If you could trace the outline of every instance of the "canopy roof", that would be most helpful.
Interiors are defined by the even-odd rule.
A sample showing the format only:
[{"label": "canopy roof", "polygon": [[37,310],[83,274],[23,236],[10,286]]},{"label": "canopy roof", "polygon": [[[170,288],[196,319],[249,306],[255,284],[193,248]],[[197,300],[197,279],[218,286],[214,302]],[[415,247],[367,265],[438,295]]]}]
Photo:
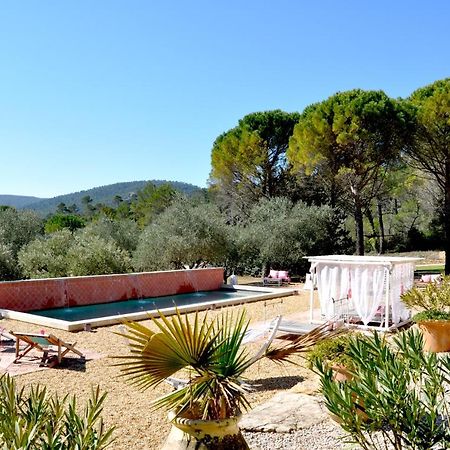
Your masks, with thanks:
[{"label": "canopy roof", "polygon": [[423,258],[413,257],[404,257],[382,256],[367,256],[345,255],[327,255],[323,256],[310,256],[304,257],[310,262],[338,263],[355,264],[362,264],[360,265],[368,264],[389,265],[402,264],[410,262],[417,262],[423,260]]}]

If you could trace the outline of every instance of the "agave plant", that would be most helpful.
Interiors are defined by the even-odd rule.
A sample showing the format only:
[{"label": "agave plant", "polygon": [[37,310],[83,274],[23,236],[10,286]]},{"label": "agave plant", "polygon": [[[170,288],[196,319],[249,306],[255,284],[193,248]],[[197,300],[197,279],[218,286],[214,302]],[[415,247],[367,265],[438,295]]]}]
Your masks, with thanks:
[{"label": "agave plant", "polygon": [[183,316],[178,312],[169,318],[160,313],[160,318],[151,318],[159,331],[154,332],[142,324],[133,322],[127,323],[127,333],[118,333],[129,339],[131,355],[120,356],[123,374],[132,382],[144,390],[156,386],[183,369],[188,369],[188,378],[185,386],[155,400],[153,404],[155,408],[164,408],[175,411],[177,415],[194,419],[214,420],[234,417],[250,407],[246,396],[249,386],[245,383],[244,372],[263,357],[279,363],[293,362],[292,356],[303,353],[318,342],[341,333],[341,329],[333,330],[327,325],[321,326],[310,332],[284,344],[275,346],[267,343],[254,356],[241,344],[250,322],[246,319],[245,309],[237,313],[226,312],[213,319],[199,317],[197,312],[190,321],[187,315]]}]

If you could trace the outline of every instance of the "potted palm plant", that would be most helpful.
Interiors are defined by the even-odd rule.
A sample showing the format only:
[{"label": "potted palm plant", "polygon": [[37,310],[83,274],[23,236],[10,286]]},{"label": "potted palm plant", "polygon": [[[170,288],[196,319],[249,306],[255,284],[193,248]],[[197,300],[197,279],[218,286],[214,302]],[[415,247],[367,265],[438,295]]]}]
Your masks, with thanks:
[{"label": "potted palm plant", "polygon": [[429,282],[425,288],[421,289],[417,287],[413,288],[402,295],[402,301],[411,309],[418,311],[411,319],[417,324],[423,335],[424,341],[424,349],[428,351],[437,352],[445,352],[450,351],[450,276],[444,276],[440,282]]},{"label": "potted palm plant", "polygon": [[236,450],[249,449],[239,429],[238,422],[241,413],[249,408],[249,403],[247,399],[248,387],[243,378],[244,372],[251,366],[264,357],[280,363],[289,362],[292,355],[302,353],[318,342],[334,335],[342,333],[342,329],[334,330],[326,325],[317,328],[311,332],[287,343],[275,346],[268,342],[253,356],[246,347],[241,345],[249,323],[245,315],[245,309],[235,314],[223,313],[211,319],[207,317],[201,320],[197,312],[192,318],[178,313],[170,317],[161,316],[152,320],[157,328],[156,332],[140,323],[127,323],[127,333],[121,334],[129,339],[131,354],[120,356],[123,373],[133,383],[144,389],[154,387],[183,369],[188,369],[188,377],[184,386],[155,400],[153,404],[155,408],[164,408],[169,411],[169,418],[172,423],[172,429],[163,449],[185,449]]}]

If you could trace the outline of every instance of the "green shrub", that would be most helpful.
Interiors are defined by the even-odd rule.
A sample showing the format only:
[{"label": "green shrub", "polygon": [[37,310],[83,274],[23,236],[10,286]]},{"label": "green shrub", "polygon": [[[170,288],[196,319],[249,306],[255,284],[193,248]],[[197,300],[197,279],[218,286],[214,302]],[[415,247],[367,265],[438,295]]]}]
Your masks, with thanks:
[{"label": "green shrub", "polygon": [[125,273],[131,271],[131,259],[127,251],[120,249],[112,239],[106,240],[94,235],[82,233],[75,236],[75,242],[67,253],[68,276],[80,276],[121,273]]},{"label": "green shrub", "polygon": [[98,388],[92,392],[91,398],[81,411],[74,397],[70,399],[66,396],[61,400],[55,395],[50,396],[45,387],[38,386],[32,387],[28,394],[24,389],[17,390],[14,380],[6,375],[0,379],[0,444],[2,449],[17,450],[99,450],[107,448],[112,442],[112,436],[113,428],[106,429],[101,418],[102,409],[106,393],[101,395]]},{"label": "green shrub", "polygon": [[0,280],[14,280],[19,276],[19,272],[16,261],[13,255],[11,248],[7,245],[0,242]]},{"label": "green shrub", "polygon": [[76,215],[68,214],[55,214],[46,221],[44,229],[46,233],[52,233],[57,231],[61,231],[62,229],[66,228],[73,232],[77,229],[85,227],[85,220],[81,217]]},{"label": "green shrub", "polygon": [[154,222],[147,226],[140,236],[138,245],[133,258],[134,267],[138,270],[164,270],[202,267],[211,264],[226,266],[229,255],[233,248],[233,244],[228,227],[219,209],[214,204],[198,203],[180,198],[156,218]]},{"label": "green shrub", "polygon": [[41,218],[35,213],[31,211],[17,211],[12,208],[8,208],[8,209],[0,211],[0,242],[8,246],[15,258],[18,252],[23,246],[32,241],[42,234],[43,223]]},{"label": "green shrub", "polygon": [[326,406],[332,415],[338,418],[338,422],[348,436],[348,441],[359,444],[363,449],[407,449],[424,450],[449,448],[450,441],[448,388],[450,369],[450,356],[423,351],[423,336],[414,329],[397,334],[390,343],[375,333],[372,337],[360,340],[352,340],[348,350],[348,356],[352,361],[355,378],[345,383],[335,383],[332,372],[324,363],[316,359],[316,367],[321,375],[321,384]]},{"label": "green shrub", "polygon": [[33,278],[62,277],[119,273],[125,273],[131,271],[131,260],[127,251],[119,248],[112,239],[107,240],[85,231],[79,231],[73,235],[67,228],[50,234],[45,238],[38,239],[25,246],[19,253],[18,259],[24,275]]},{"label": "green shrub", "polygon": [[18,261],[24,275],[30,278],[43,278],[62,277],[67,276],[68,270],[68,263],[66,255],[72,246],[74,242],[73,234],[67,229],[52,233],[46,237],[39,238],[24,246],[20,251],[18,255]]},{"label": "green shrub", "polygon": [[424,321],[449,321],[450,319],[450,313],[441,311],[434,310],[431,310],[427,311],[423,311],[417,314],[412,317],[412,320],[417,323]]},{"label": "green shrub", "polygon": [[112,220],[112,219],[105,217],[99,217],[98,219],[90,223],[84,228],[83,233],[88,234],[95,235],[106,240],[113,240],[118,246],[120,248],[125,250],[131,254],[136,249],[138,242],[140,233],[136,222],[129,219]]},{"label": "green shrub", "polygon": [[444,276],[441,282],[430,282],[423,290],[416,287],[408,291],[401,296],[403,303],[410,308],[423,310],[422,312],[414,316],[413,320],[417,322],[425,320],[450,320],[450,276]]},{"label": "green shrub", "polygon": [[361,339],[362,335],[346,334],[335,338],[322,341],[313,347],[308,353],[307,358],[311,367],[312,367],[317,359],[325,363],[330,367],[334,365],[342,365],[349,369],[352,369],[352,360],[348,355],[350,344],[352,340],[358,337]]}]

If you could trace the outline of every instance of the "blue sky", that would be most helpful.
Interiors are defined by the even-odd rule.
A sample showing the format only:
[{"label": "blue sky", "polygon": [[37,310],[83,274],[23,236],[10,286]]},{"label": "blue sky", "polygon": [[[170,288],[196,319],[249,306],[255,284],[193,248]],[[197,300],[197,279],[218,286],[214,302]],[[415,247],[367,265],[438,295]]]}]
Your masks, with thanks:
[{"label": "blue sky", "polygon": [[4,162],[0,183],[0,193],[49,197],[116,182],[149,179],[177,180],[205,186],[210,170],[210,151],[216,136],[236,125],[238,120],[248,113],[279,108],[288,111],[300,111],[309,104],[324,99],[335,92],[354,88],[381,89],[393,97],[407,96],[417,88],[450,75],[450,2],[445,0],[415,1],[326,1],[278,0],[214,1],[82,0],[62,2],[44,0],[23,2],[5,0],[0,3],[0,147]]}]

